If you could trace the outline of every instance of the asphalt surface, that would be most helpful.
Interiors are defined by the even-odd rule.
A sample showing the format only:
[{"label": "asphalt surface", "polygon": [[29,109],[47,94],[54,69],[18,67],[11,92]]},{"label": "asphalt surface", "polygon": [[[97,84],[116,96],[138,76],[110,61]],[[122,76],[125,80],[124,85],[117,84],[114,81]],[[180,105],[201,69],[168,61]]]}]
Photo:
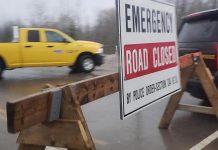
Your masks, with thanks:
[{"label": "asphalt surface", "polygon": [[[193,113],[177,111],[168,130],[163,130],[158,128],[159,122],[166,105],[168,98],[158,102],[129,117],[122,121],[119,117],[119,94],[116,93],[99,100],[88,104],[82,107],[88,125],[96,146],[97,150],[187,150],[214,132],[218,129],[218,120],[213,116]],[[111,73],[117,71],[117,58],[114,56],[108,56],[104,65],[95,69],[97,70],[90,74],[78,73],[69,74],[70,70],[66,67],[60,68],[55,67],[49,68],[38,68],[18,69],[5,72],[4,77],[0,82],[0,150],[12,150],[17,149],[16,139],[18,134],[7,134],[6,122],[5,105],[7,101],[11,101],[24,96],[40,91],[47,83],[55,85],[60,85],[74,82],[85,79],[94,77],[105,74]],[[197,104],[203,101],[192,97],[187,93],[185,93],[182,101],[186,103]],[[215,141],[204,149],[206,150],[214,150],[218,149],[218,141]],[[45,148],[48,150],[56,150],[56,148]]]}]

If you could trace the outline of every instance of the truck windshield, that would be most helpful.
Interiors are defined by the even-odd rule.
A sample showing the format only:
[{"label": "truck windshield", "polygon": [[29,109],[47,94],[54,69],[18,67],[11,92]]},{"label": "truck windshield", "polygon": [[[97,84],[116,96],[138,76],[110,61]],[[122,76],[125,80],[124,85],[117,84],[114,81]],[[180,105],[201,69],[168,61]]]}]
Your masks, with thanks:
[{"label": "truck windshield", "polygon": [[208,19],[204,20],[201,20],[189,22],[185,22],[182,26],[179,33],[178,41],[182,43],[183,42],[211,42],[216,41],[218,40],[218,36],[217,32],[218,26],[217,27],[218,20],[215,20]]}]

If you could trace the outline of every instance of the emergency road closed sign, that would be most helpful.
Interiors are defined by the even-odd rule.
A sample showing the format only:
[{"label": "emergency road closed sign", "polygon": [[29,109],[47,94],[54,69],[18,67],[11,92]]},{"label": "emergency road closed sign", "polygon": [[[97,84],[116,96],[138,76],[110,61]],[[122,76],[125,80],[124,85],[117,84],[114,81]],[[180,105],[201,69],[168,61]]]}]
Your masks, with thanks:
[{"label": "emergency road closed sign", "polygon": [[178,59],[177,38],[175,8],[173,5],[153,0],[117,0],[117,6],[119,26],[119,55],[121,67],[120,68],[120,85],[121,89],[120,93],[121,99],[121,117],[122,119],[133,113],[138,111],[147,106],[157,101],[177,92],[181,89],[180,84],[180,79]]}]

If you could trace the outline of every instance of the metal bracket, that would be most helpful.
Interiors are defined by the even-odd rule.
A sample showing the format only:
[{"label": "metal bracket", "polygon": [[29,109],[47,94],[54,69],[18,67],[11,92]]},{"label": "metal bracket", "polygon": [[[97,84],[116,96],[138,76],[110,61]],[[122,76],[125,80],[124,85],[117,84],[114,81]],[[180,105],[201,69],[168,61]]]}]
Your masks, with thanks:
[{"label": "metal bracket", "polygon": [[193,55],[193,61],[196,66],[199,62],[199,56],[197,56]]},{"label": "metal bracket", "polygon": [[52,97],[51,108],[50,115],[48,120],[51,122],[52,121],[58,120],[60,116],[61,101],[62,99],[62,90],[60,89],[55,89],[51,91],[52,93]]}]

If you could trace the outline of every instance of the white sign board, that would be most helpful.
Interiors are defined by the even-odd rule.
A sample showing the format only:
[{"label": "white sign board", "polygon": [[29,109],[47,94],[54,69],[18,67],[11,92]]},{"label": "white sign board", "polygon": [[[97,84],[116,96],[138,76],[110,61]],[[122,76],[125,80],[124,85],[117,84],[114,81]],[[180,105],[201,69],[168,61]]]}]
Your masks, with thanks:
[{"label": "white sign board", "polygon": [[122,119],[133,113],[138,111],[145,107],[178,91],[181,89],[180,84],[179,63],[178,59],[177,40],[176,18],[175,13],[175,8],[173,5],[152,0],[117,0],[117,5],[119,28],[120,44],[119,49],[120,67],[120,85],[121,89],[120,93],[121,97],[121,117]]}]

